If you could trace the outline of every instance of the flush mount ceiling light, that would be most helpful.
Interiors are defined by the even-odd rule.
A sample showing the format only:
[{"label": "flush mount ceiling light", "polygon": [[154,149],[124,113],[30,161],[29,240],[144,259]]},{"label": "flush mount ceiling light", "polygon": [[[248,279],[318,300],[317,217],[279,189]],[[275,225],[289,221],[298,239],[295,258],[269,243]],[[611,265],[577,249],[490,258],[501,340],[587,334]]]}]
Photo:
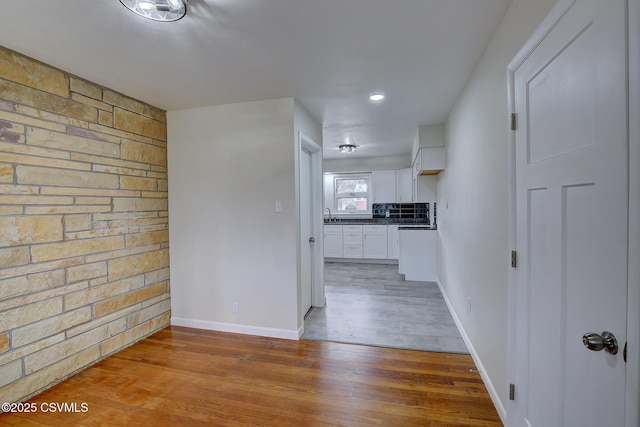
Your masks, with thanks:
[{"label": "flush mount ceiling light", "polygon": [[187,0],[119,0],[123,5],[133,12],[145,18],[157,21],[167,22],[178,20],[185,16],[187,9]]},{"label": "flush mount ceiling light", "polygon": [[352,144],[340,144],[338,148],[341,153],[352,153],[356,151],[357,147],[356,145]]},{"label": "flush mount ceiling light", "polygon": [[377,102],[378,102],[382,101],[385,97],[385,95],[381,93],[372,93],[369,97],[370,101]]}]

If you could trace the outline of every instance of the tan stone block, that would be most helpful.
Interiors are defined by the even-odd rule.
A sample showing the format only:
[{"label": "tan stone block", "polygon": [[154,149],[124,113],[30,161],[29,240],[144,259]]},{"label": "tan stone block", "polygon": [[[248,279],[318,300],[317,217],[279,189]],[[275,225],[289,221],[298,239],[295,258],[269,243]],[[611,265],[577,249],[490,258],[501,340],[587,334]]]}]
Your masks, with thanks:
[{"label": "tan stone block", "polygon": [[105,284],[108,282],[108,278],[106,276],[98,278],[89,280],[89,286],[92,287],[100,286]]},{"label": "tan stone block", "polygon": [[103,325],[110,324],[110,328],[113,330],[118,329],[122,332],[126,327],[126,316],[138,309],[134,306],[124,309],[96,319],[70,329],[66,333],[68,338],[72,337],[96,328]]},{"label": "tan stone block", "polygon": [[[0,249],[0,269],[28,264],[30,260],[28,247],[18,247],[14,248]],[[4,272],[0,271],[0,275]]]},{"label": "tan stone block", "polygon": [[16,297],[6,300],[0,302],[0,311],[3,311],[12,309],[37,302],[46,300],[68,294],[88,287],[88,282],[79,282],[74,284],[63,286],[34,293],[28,293],[22,296]]},{"label": "tan stone block", "polygon": [[149,164],[130,161],[111,158],[96,156],[82,154],[76,153],[71,153],[71,159],[82,162],[88,162],[99,165],[106,165],[126,168],[138,170],[145,173],[141,176],[145,176],[146,172],[150,168]]},{"label": "tan stone block", "polygon": [[[0,217],[0,229],[2,232],[0,235],[0,246],[12,246],[46,242],[59,241],[63,240],[62,225],[62,216],[41,216],[33,217],[17,216],[15,217]],[[8,203],[4,200],[10,197],[25,198],[30,199],[30,196],[0,196],[0,203]]]},{"label": "tan stone block", "polygon": [[122,294],[144,287],[144,275],[138,275],[133,277],[82,290],[65,296],[64,300],[66,309],[73,309],[84,305],[91,304]]},{"label": "tan stone block", "polygon": [[[39,127],[56,131],[60,131],[64,132],[66,130],[66,126],[58,122],[54,122],[46,120],[43,120],[36,118],[11,112],[5,111],[0,110],[0,120],[4,120],[17,123]],[[0,94],[2,89],[2,81],[0,78]]]},{"label": "tan stone block", "polygon": [[116,212],[118,213],[100,214],[95,214],[94,219],[99,221],[124,220],[143,218],[155,218],[158,216],[156,212]]},{"label": "tan stone block", "polygon": [[[29,127],[27,130],[27,144],[44,147],[55,148],[67,151],[80,152],[84,153],[110,157],[119,157],[119,145],[115,143],[86,138],[86,137],[54,132],[48,130]],[[86,131],[86,136],[90,135],[90,131]]]},{"label": "tan stone block", "polygon": [[33,394],[57,383],[63,380],[71,374],[91,364],[100,358],[99,346],[94,346],[66,358],[34,374],[27,376],[0,389],[0,394],[6,402],[16,402],[21,400],[25,397]]},{"label": "tan stone block", "polygon": [[151,168],[152,171],[166,173],[168,172],[168,170],[166,166],[162,166],[152,165]]},{"label": "tan stone block", "polygon": [[148,190],[157,190],[157,180],[150,178],[144,178],[125,176],[120,176],[120,185],[122,189]]},{"label": "tan stone block", "polygon": [[4,99],[11,101],[36,107],[39,109],[53,112],[85,121],[95,123],[97,120],[97,109],[93,107],[71,100],[4,80],[0,79],[0,91]]},{"label": "tan stone block", "polygon": [[100,110],[98,112],[98,123],[101,125],[111,127],[113,126],[113,113],[108,111]]},{"label": "tan stone block", "polygon": [[30,354],[41,349],[62,341],[66,338],[64,332],[56,335],[34,343],[22,347],[17,349],[13,348],[11,352],[4,354],[0,354],[0,365],[3,365],[12,361],[19,359],[28,354]]},{"label": "tan stone block", "polygon": [[13,181],[14,174],[13,165],[10,164],[0,163],[0,183],[12,183]]},{"label": "tan stone block", "polygon": [[103,356],[110,354],[139,340],[169,325],[170,317],[170,313],[165,313],[157,317],[151,319],[103,342],[101,345],[101,352]]},{"label": "tan stone block", "polygon": [[33,262],[37,262],[48,261],[56,259],[68,258],[81,255],[85,255],[121,249],[124,247],[124,238],[121,236],[79,240],[75,241],[68,241],[61,243],[51,243],[38,245],[31,248],[31,253]]},{"label": "tan stone block", "polygon": [[102,172],[115,174],[120,175],[128,175],[141,177],[145,177],[146,173],[144,171],[114,166],[102,165],[94,164],[91,169],[96,172]]},{"label": "tan stone block", "polygon": [[166,115],[165,111],[155,107],[145,104],[143,113],[141,113],[145,116],[150,117],[154,119],[163,123],[167,123]]},{"label": "tan stone block", "polygon": [[145,136],[136,134],[112,127],[104,126],[99,124],[89,123],[89,129],[98,131],[104,133],[140,142],[149,144],[153,144],[153,139]]},{"label": "tan stone block", "polygon": [[0,184],[0,194],[39,194],[39,187],[29,186],[24,186],[8,184]]},{"label": "tan stone block", "polygon": [[108,89],[104,89],[103,101],[113,105],[138,114],[142,114],[144,111],[144,106],[145,104],[141,102]]},{"label": "tan stone block", "polygon": [[65,284],[65,270],[54,270],[45,272],[15,277],[13,278],[0,280],[0,300],[17,297],[17,296],[39,292],[46,289],[56,288]]},{"label": "tan stone block", "polygon": [[143,211],[149,211],[168,210],[168,203],[167,199],[139,198],[113,198],[113,211],[116,212]]},{"label": "tan stone block", "polygon": [[62,168],[81,171],[91,171],[91,165],[77,162],[47,158],[45,158],[29,155],[5,153],[2,153],[2,160],[13,163],[18,164],[17,168],[21,165],[43,166],[53,168]]},{"label": "tan stone block", "polygon": [[21,134],[25,132],[25,127],[22,125],[7,121],[0,120],[0,131],[2,131]]},{"label": "tan stone block", "polygon": [[[86,121],[66,116],[53,112],[42,110],[24,105],[17,104],[15,108],[16,112],[39,119],[43,119],[40,123],[52,122],[58,126],[63,125],[67,125],[82,128],[88,128],[90,124]],[[31,124],[38,127],[49,128],[47,127],[38,125],[32,122]],[[60,129],[50,129],[57,131]]]},{"label": "tan stone block", "polygon": [[123,140],[121,148],[121,158],[149,164],[155,164],[166,165],[167,161],[167,150],[163,148],[130,140]]},{"label": "tan stone block", "polygon": [[15,381],[22,377],[22,365],[19,359],[0,367],[0,388]]},{"label": "tan stone block", "polygon": [[111,203],[111,198],[107,197],[76,197],[75,199],[75,203],[79,205],[107,205]]},{"label": "tan stone block", "polygon": [[11,153],[32,155],[42,157],[47,157],[66,160],[70,159],[70,154],[62,151],[39,147],[26,145],[27,144],[12,144],[8,143],[0,142],[0,151]]},{"label": "tan stone block", "polygon": [[80,350],[94,346],[114,334],[120,333],[109,324],[107,324],[71,338],[47,348],[43,349],[24,358],[25,373],[30,374],[54,363]]},{"label": "tan stone block", "polygon": [[70,77],[70,87],[72,92],[75,92],[98,100],[102,100],[102,88],[92,83],[74,77]]},{"label": "tan stone block", "polygon": [[12,347],[18,347],[23,346],[66,330],[74,326],[91,321],[91,307],[87,306],[82,308],[64,313],[60,315],[48,318],[14,330],[12,332]]},{"label": "tan stone block", "polygon": [[155,270],[169,266],[169,254],[168,250],[148,252],[111,260],[108,261],[109,280],[116,280]]},{"label": "tan stone block", "polygon": [[63,97],[68,97],[69,93],[69,82],[67,76],[61,71],[52,67],[36,61],[14,52],[4,49],[0,49],[0,77],[14,82]]},{"label": "tan stone block", "polygon": [[166,124],[120,108],[115,107],[114,110],[114,127],[136,134],[138,134],[160,140],[166,140]]},{"label": "tan stone block", "polygon": [[9,336],[8,331],[4,333],[0,334],[0,354],[7,352],[9,349]]},{"label": "tan stone block", "polygon": [[167,292],[167,287],[165,283],[161,283],[159,284],[153,285],[119,296],[103,301],[96,303],[94,307],[94,313],[96,317],[102,316],[132,305],[137,304],[147,299]]},{"label": "tan stone block", "polygon": [[51,196],[33,195],[28,196],[16,195],[11,195],[7,196],[0,196],[0,204],[9,205],[68,205],[73,204],[74,201],[72,197]]},{"label": "tan stone block", "polygon": [[165,217],[163,218],[157,217],[150,219],[144,219],[122,220],[117,220],[109,221],[109,227],[135,226],[139,226],[161,224],[167,224],[169,220]]},{"label": "tan stone block", "polygon": [[26,215],[35,215],[58,214],[73,214],[93,212],[111,212],[111,205],[86,205],[84,206],[29,206],[25,207],[24,211]]},{"label": "tan stone block", "polygon": [[53,298],[47,300],[21,306],[10,310],[6,310],[0,318],[0,330],[7,330],[31,323],[44,318],[62,313],[62,298]]},{"label": "tan stone block", "polygon": [[[121,228],[106,228],[83,231],[77,232],[65,233],[65,240],[82,239],[110,236],[123,235],[131,233],[136,233],[140,230],[136,227],[123,227]],[[96,222],[97,225],[101,222]]]},{"label": "tan stone block", "polygon": [[89,129],[80,127],[72,126],[67,126],[67,134],[72,135],[78,136],[94,140],[109,142],[119,145],[121,141],[120,137]]},{"label": "tan stone block", "polygon": [[91,229],[91,214],[81,214],[77,215],[64,215],[64,230],[68,232],[73,231],[86,230]]},{"label": "tan stone block", "polygon": [[41,187],[40,194],[57,195],[91,196],[108,196],[131,197],[135,197],[139,196],[139,191],[121,190],[98,189],[92,188],[84,188],[62,187]]},{"label": "tan stone block", "polygon": [[[84,257],[77,257],[69,259],[58,260],[50,262],[24,265],[13,266],[12,268],[2,268],[3,250],[0,248],[0,279],[16,277],[23,275],[36,273],[63,268],[75,265],[83,264],[85,261]],[[28,247],[20,247],[8,249],[8,251],[21,250],[26,250],[27,258],[29,253]]]},{"label": "tan stone block", "polygon": [[10,206],[0,205],[0,215],[19,215],[23,213],[23,207],[21,206]]},{"label": "tan stone block", "polygon": [[156,231],[144,233],[135,234],[131,234],[126,236],[126,246],[129,247],[141,246],[151,244],[159,243],[163,242],[167,242],[169,238],[168,230],[163,230],[161,231]]},{"label": "tan stone block", "polygon": [[71,99],[78,102],[95,107],[101,110],[110,111],[114,108],[110,105],[83,95],[74,93],[71,95]]},{"label": "tan stone block", "polygon": [[164,268],[162,269],[156,270],[145,274],[145,283],[148,285],[154,284],[163,281],[168,280],[170,276],[170,268]]},{"label": "tan stone block", "polygon": [[115,259],[123,257],[135,255],[152,251],[160,250],[160,245],[150,245],[152,246],[147,246],[130,248],[98,254],[93,255],[89,255],[85,257],[87,263]]},{"label": "tan stone block", "polygon": [[116,189],[119,185],[118,177],[113,175],[100,173],[48,168],[32,166],[28,166],[18,165],[16,168],[17,180],[19,184],[27,184],[57,186],[79,187],[105,189],[106,188]]},{"label": "tan stone block", "polygon": [[149,191],[141,191],[141,198],[145,198],[168,199],[168,192],[161,192],[155,191],[153,192]]},{"label": "tan stone block", "polygon": [[165,230],[167,229],[166,224],[159,224],[155,225],[143,226],[139,227],[139,233],[144,233],[157,231],[161,230]]},{"label": "tan stone block", "polygon": [[67,269],[67,277],[68,283],[73,283],[85,280],[87,280],[107,275],[107,266],[105,261],[71,267]]},{"label": "tan stone block", "polygon": [[171,303],[169,299],[166,299],[161,302],[140,310],[127,316],[127,324],[129,328],[133,327],[149,320],[171,310]]}]

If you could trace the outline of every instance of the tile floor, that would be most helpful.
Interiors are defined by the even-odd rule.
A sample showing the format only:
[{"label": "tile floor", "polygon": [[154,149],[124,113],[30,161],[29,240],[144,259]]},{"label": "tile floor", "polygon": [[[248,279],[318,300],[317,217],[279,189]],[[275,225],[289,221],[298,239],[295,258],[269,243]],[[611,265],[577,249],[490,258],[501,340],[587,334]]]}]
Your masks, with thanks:
[{"label": "tile floor", "polygon": [[397,265],[350,263],[325,263],[325,289],[327,304],[322,308],[314,308],[306,318],[303,339],[331,341],[440,352],[459,353],[469,353],[455,325],[437,285],[432,282],[418,282],[404,281],[403,276],[397,272]]}]

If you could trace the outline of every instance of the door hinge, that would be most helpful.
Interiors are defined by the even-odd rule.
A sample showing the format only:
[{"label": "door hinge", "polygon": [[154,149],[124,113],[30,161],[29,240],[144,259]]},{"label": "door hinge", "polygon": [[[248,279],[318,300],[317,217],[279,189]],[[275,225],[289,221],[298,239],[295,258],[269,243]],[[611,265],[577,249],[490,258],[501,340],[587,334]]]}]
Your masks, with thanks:
[{"label": "door hinge", "polygon": [[511,113],[510,116],[510,129],[514,131],[517,130],[517,114],[515,113]]},{"label": "door hinge", "polygon": [[510,384],[509,387],[509,400],[514,401],[515,399],[515,386],[514,384]]},{"label": "door hinge", "polygon": [[515,251],[511,251],[511,267],[516,268],[517,266],[517,252]]}]

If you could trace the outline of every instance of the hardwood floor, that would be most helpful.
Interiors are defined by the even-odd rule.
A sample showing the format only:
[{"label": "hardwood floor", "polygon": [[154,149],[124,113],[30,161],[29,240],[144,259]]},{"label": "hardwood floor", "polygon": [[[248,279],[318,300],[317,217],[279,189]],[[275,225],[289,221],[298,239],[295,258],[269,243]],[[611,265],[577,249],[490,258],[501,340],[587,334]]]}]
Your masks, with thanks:
[{"label": "hardwood floor", "polygon": [[425,352],[316,341],[292,341],[174,327],[169,327],[89,368],[30,400],[39,408],[48,403],[76,403],[79,411],[83,402],[89,409],[84,413],[17,413],[0,415],[0,426],[79,425],[176,426],[207,425],[236,426],[502,426],[478,373],[470,372],[475,367],[469,355]]}]

